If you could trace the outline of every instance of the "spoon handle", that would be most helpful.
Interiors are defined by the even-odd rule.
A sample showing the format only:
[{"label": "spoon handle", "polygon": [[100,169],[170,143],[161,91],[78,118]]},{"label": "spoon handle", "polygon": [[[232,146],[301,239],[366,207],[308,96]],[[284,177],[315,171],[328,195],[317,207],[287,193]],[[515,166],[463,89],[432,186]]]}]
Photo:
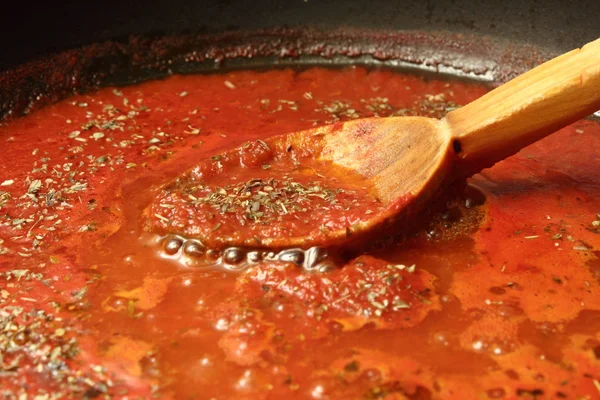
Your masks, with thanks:
[{"label": "spoon handle", "polygon": [[453,137],[455,150],[458,154],[457,166],[459,174],[471,175],[517,152],[522,148],[573,122],[585,117],[600,109],[600,38],[587,44],[580,49],[576,49],[544,63],[488,93],[470,104],[451,112],[442,120],[442,124]]}]

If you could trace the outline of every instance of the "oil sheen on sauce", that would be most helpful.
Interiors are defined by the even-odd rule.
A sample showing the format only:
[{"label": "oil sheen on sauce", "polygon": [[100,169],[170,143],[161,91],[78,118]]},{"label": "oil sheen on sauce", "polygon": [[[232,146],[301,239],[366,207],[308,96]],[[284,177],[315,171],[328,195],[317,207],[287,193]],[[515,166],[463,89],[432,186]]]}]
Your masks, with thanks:
[{"label": "oil sheen on sauce", "polygon": [[[337,70],[314,67],[302,70],[237,71],[211,75],[179,76],[122,88],[109,88],[71,98],[0,126],[3,161],[0,165],[0,394],[5,399],[36,398],[311,399],[485,399],[600,398],[600,180],[600,124],[583,120],[525,149],[442,195],[413,227],[365,242],[365,251],[316,272],[301,267],[309,253],[298,252],[280,257],[241,248],[226,254],[206,250],[180,230],[176,234],[149,230],[146,216],[150,205],[160,207],[164,186],[209,157],[245,143],[256,143],[273,135],[359,117],[401,115],[437,117],[484,94],[488,89],[478,84],[432,79],[386,70],[353,67]],[[328,184],[312,173],[299,171],[289,178],[325,197]],[[259,177],[263,188],[270,179],[286,180],[279,171],[260,166],[261,176],[234,171],[244,183]],[[226,230],[231,222],[219,215],[202,226]],[[306,211],[304,229],[315,229],[323,216]],[[242,268],[230,267],[240,262],[239,252],[253,263]],[[206,191],[223,185],[216,175]],[[356,211],[372,206],[358,202]]]}]

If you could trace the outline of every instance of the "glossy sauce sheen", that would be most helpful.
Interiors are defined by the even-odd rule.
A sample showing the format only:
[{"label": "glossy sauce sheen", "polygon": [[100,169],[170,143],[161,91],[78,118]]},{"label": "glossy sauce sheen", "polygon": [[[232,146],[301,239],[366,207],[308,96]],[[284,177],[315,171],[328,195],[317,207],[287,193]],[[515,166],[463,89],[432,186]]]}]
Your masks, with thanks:
[{"label": "glossy sauce sheen", "polygon": [[[357,117],[399,115],[439,116],[482,95],[488,90],[477,84],[428,79],[386,70],[369,71],[358,67],[341,70],[314,68],[304,70],[239,71],[216,75],[178,77],[74,97],[0,126],[4,161],[0,166],[0,243],[0,394],[9,399],[23,393],[69,397],[236,399],[301,398],[431,399],[600,398],[600,214],[600,125],[587,120],[568,127],[472,178],[469,187],[456,186],[436,202],[408,232],[373,239],[368,252],[327,273],[307,273],[293,263],[264,262],[240,272],[182,263],[165,252],[160,234],[148,231],[148,209],[164,199],[161,191],[183,173],[227,149],[270,136]],[[261,179],[281,179],[278,168],[260,168]],[[247,169],[234,171],[242,182],[252,178]],[[342,179],[321,186],[347,184]]]}]

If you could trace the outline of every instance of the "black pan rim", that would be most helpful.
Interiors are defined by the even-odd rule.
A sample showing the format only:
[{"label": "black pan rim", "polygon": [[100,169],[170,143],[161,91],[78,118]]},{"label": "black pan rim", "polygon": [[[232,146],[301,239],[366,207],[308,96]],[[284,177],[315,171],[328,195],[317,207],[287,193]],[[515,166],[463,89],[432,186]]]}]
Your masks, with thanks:
[{"label": "black pan rim", "polygon": [[39,58],[0,73],[0,121],[20,116],[76,93],[81,93],[112,85],[124,85],[179,74],[225,71],[230,68],[254,68],[317,65],[333,66],[348,65],[363,65],[389,67],[482,81],[492,85],[500,84],[556,55],[552,50],[489,36],[441,31],[398,31],[346,28],[332,30],[304,27],[225,31],[218,33],[157,36],[132,36],[92,44]]}]

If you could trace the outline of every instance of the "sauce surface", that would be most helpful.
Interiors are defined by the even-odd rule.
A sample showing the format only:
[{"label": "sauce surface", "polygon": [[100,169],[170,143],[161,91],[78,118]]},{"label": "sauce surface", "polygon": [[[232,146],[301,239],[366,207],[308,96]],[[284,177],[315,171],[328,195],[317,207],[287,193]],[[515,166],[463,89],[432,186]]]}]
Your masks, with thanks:
[{"label": "sauce surface", "polygon": [[261,139],[225,153],[212,156],[209,160],[203,161],[162,189],[148,211],[150,227],[153,232],[178,234],[191,238],[197,238],[205,245],[211,248],[218,248],[231,241],[249,246],[259,246],[270,245],[274,240],[285,242],[286,238],[320,238],[333,231],[346,230],[369,219],[371,214],[382,211],[384,207],[366,178],[353,171],[307,156],[298,159],[290,150],[278,152]]},{"label": "sauce surface", "polygon": [[[312,68],[305,70],[238,71],[211,75],[183,76],[76,96],[0,126],[3,160],[0,166],[0,397],[11,399],[24,395],[56,398],[325,399],[485,399],[600,398],[600,184],[600,124],[581,120],[472,178],[469,186],[456,185],[435,203],[408,232],[373,239],[364,255],[341,261],[327,272],[307,272],[292,262],[262,261],[238,272],[219,265],[186,263],[168,253],[162,232],[148,231],[148,210],[166,200],[165,185],[212,155],[278,134],[358,117],[400,115],[439,116],[486,93],[487,89],[478,84],[424,78],[392,71],[355,67],[339,70]],[[251,179],[284,181],[277,167],[261,168],[251,174],[238,168],[239,182],[209,178],[208,189],[246,183]],[[292,178],[309,188],[319,179],[296,170]],[[321,190],[343,188],[346,180],[320,181]],[[321,217],[309,213],[306,228]],[[231,221],[222,219],[220,229],[227,229]]]}]

